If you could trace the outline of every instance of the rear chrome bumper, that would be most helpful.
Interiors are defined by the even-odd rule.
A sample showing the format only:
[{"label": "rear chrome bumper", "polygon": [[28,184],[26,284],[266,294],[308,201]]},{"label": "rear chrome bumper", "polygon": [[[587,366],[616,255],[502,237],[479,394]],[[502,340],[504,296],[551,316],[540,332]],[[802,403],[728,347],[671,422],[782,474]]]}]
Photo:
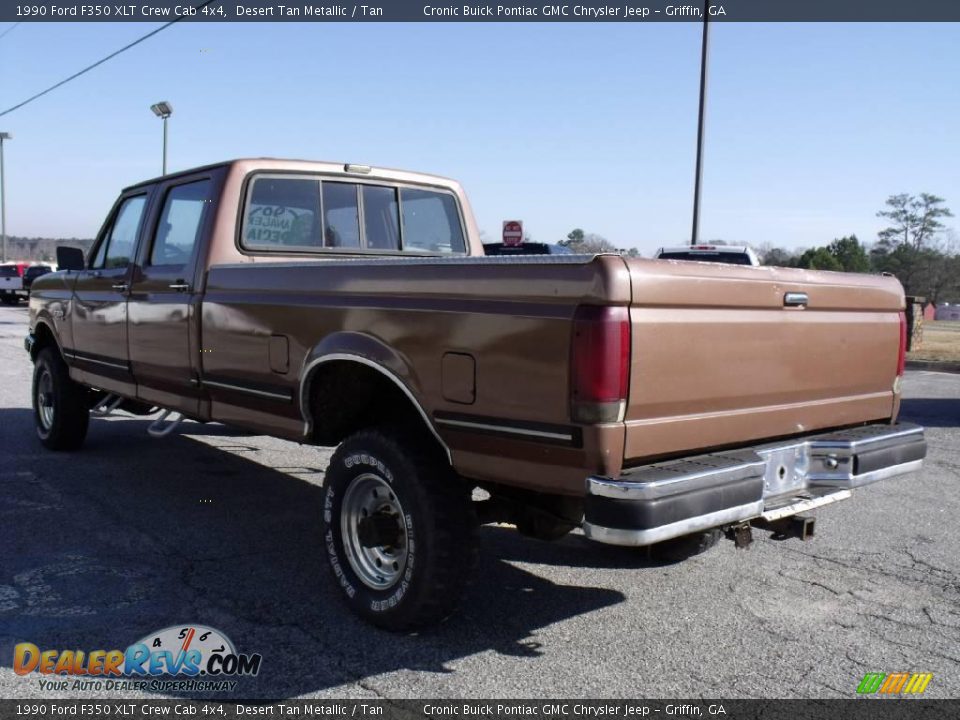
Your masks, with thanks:
[{"label": "rear chrome bumper", "polygon": [[643,546],[708,529],[760,518],[771,521],[850,497],[853,488],[920,469],[926,450],[923,427],[905,423],[897,425],[873,425],[736,450],[713,453],[630,469],[618,478],[588,477],[583,526],[586,536],[601,543],[630,546]]}]

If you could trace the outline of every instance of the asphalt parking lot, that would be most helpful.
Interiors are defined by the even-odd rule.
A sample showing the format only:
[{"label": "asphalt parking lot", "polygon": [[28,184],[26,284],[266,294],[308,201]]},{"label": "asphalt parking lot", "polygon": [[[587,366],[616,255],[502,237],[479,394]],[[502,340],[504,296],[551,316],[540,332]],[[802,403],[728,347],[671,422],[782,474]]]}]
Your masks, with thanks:
[{"label": "asphalt parking lot", "polygon": [[[677,565],[652,565],[641,552],[594,545],[577,533],[553,544],[529,540],[504,527],[482,529],[480,566],[460,612],[443,626],[417,636],[394,636],[362,624],[339,602],[322,561],[318,527],[320,488],[329,451],[209,425],[185,423],[177,434],[158,441],[147,436],[145,420],[132,418],[93,420],[85,449],[69,456],[44,451],[34,436],[30,406],[31,366],[23,349],[27,309],[0,309],[0,698],[90,697],[84,692],[40,692],[37,675],[19,677],[12,670],[13,645],[27,640],[43,648],[121,649],[152,631],[182,623],[201,623],[224,631],[241,651],[263,654],[262,670],[234,693],[241,698],[339,697],[851,697],[864,672],[933,672],[926,697],[960,697],[960,376],[914,371],[905,378],[903,417],[926,425],[930,457],[921,473],[858,490],[852,500],[819,510],[816,539],[774,541],[759,531],[750,550],[738,550],[729,542]],[[148,697],[133,690],[110,697]]]}]

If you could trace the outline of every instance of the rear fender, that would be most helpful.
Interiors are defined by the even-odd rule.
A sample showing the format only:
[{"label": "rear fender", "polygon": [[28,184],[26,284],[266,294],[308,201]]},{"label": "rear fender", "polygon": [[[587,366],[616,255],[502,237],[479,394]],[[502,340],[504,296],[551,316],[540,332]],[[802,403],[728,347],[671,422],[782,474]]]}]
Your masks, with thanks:
[{"label": "rear fender", "polygon": [[450,451],[436,430],[421,400],[421,393],[416,374],[406,359],[392,348],[373,337],[362,333],[345,331],[329,334],[306,355],[300,374],[298,400],[305,424],[304,435],[309,436],[312,430],[313,421],[310,405],[311,384],[318,371],[325,363],[337,361],[355,362],[366,366],[382,374],[400,389],[419,413],[426,426],[439,443],[450,461]]}]

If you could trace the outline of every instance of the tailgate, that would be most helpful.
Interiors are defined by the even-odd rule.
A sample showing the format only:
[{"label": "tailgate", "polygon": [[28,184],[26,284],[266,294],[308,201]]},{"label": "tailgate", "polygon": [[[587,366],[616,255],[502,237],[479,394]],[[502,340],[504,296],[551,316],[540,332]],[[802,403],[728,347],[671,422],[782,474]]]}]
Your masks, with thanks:
[{"label": "tailgate", "polygon": [[903,291],[897,279],[881,276],[677,261],[629,260],[632,294],[630,317],[632,327],[630,388],[626,412],[625,461],[792,435],[889,418],[895,413],[898,396],[894,391],[897,370]]}]

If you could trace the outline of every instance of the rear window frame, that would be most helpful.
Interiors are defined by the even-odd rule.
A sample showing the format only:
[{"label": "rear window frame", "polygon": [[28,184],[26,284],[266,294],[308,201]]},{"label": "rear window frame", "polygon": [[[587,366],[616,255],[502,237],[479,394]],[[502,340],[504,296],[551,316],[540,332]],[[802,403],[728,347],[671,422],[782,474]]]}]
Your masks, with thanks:
[{"label": "rear window frame", "polygon": [[[361,177],[349,174],[302,171],[261,169],[248,173],[244,178],[242,187],[235,233],[235,247],[244,256],[279,256],[310,257],[325,256],[392,257],[432,257],[445,258],[470,256],[472,251],[462,205],[457,194],[448,187],[424,183],[397,181],[372,177]],[[293,246],[273,248],[266,246],[248,246],[244,241],[248,212],[252,197],[253,183],[259,178],[296,179],[311,179],[318,183],[321,224],[324,217],[324,209],[321,184],[324,180],[337,183],[386,187],[394,190],[397,202],[400,240],[400,250],[370,248],[366,247],[366,231],[364,217],[363,193],[358,190],[358,213],[360,220],[360,247],[327,247]],[[405,231],[403,217],[402,188],[433,192],[450,196],[455,203],[464,250],[447,253],[421,250],[404,249]]]}]

